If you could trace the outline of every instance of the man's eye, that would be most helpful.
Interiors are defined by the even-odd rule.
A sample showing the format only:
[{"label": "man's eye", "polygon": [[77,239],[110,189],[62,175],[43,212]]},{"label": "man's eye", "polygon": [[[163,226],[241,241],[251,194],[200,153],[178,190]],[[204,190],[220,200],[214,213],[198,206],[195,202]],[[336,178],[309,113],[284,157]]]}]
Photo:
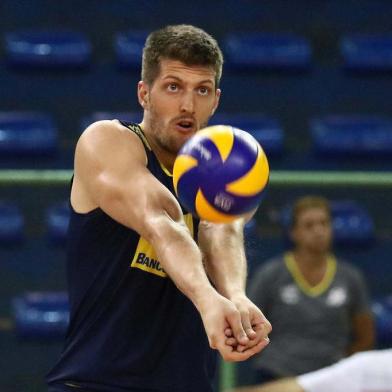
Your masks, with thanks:
[{"label": "man's eye", "polygon": [[199,90],[200,95],[208,95],[209,93],[209,89],[206,87],[200,87]]},{"label": "man's eye", "polygon": [[178,88],[177,84],[173,83],[172,83],[168,85],[168,90],[172,92],[177,91],[178,89]]}]

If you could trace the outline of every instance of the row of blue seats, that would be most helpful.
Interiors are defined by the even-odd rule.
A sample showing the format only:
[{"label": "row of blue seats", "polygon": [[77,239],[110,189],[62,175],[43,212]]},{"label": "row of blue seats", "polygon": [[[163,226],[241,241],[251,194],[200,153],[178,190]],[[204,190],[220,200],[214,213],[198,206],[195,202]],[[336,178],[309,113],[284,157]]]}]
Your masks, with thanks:
[{"label": "row of blue seats", "polygon": [[[375,236],[375,229],[373,220],[367,209],[357,202],[352,200],[336,200],[331,202],[331,206],[333,221],[334,240],[337,245],[346,245],[350,246],[371,244]],[[24,237],[24,228],[25,224],[23,215],[17,204],[13,202],[0,202],[0,243],[5,243],[20,242]],[[64,243],[66,238],[67,229],[69,224],[70,210],[68,202],[61,202],[48,207],[45,213],[45,222],[47,229],[49,239],[54,243]],[[286,207],[281,209],[280,223],[286,232],[290,225],[291,210],[290,207]],[[256,220],[252,220],[245,228],[245,233],[246,237],[252,237],[257,241],[258,236]]]},{"label": "row of blue seats", "polygon": [[[66,293],[62,291],[56,292],[44,292],[26,292],[13,298],[11,304],[11,309],[14,325],[16,335],[20,338],[31,339],[35,338],[44,339],[48,339],[63,338],[69,321],[69,308],[68,297]],[[381,348],[392,344],[392,295],[373,300],[372,307],[376,325],[376,337],[377,345]]]},{"label": "row of blue seats", "polygon": [[[223,37],[222,44],[227,66],[232,68],[281,69],[308,69],[312,61],[312,48],[308,39],[294,34],[278,33],[246,32],[232,32]],[[35,30],[11,32],[5,34],[5,48],[8,64],[17,66],[40,67],[84,67],[90,65],[92,52],[92,45],[88,38],[82,33],[73,31],[60,31],[56,30],[48,31]],[[392,35],[386,34],[349,34],[342,37],[340,41],[340,52],[346,69],[375,71],[392,69]],[[118,33],[114,39],[114,48],[118,64],[122,67],[140,69],[142,50],[148,31],[129,31]]]},{"label": "row of blue seats", "polygon": [[[392,157],[392,118],[373,115],[329,115],[329,116],[311,119],[309,126],[313,149],[316,155],[335,156],[368,156],[381,155],[385,157]],[[55,154],[59,144],[59,133],[55,122],[51,115],[39,112],[0,112],[0,153],[2,157],[26,155],[46,155]],[[256,114],[221,114],[214,115],[210,124],[228,124],[246,130],[255,136],[265,150],[268,155],[280,156],[284,151],[285,145],[285,132],[278,120],[267,116]],[[93,122],[98,120],[118,118],[126,121],[141,122],[141,113],[97,112],[81,120],[80,131]]]},{"label": "row of blue seats", "polygon": [[[18,204],[14,202],[0,201],[0,244],[5,245],[13,245],[18,244],[24,241],[26,237],[25,232],[25,218],[23,213]],[[48,207],[44,213],[44,218],[48,239],[50,243],[55,245],[64,244],[66,237],[70,212],[68,202],[59,202]]]}]

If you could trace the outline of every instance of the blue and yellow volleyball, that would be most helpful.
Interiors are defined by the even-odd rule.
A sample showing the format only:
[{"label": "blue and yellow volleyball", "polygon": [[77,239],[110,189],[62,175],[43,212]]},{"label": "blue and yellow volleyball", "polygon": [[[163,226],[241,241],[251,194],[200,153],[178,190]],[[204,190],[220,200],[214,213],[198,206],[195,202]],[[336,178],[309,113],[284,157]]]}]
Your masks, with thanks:
[{"label": "blue and yellow volleyball", "polygon": [[178,154],[173,167],[173,182],[176,193],[182,206],[199,219],[219,223],[228,223],[257,208],[263,198],[269,177],[269,167],[268,160],[261,146],[251,134],[243,130],[227,125],[217,125],[202,129],[184,144]]}]

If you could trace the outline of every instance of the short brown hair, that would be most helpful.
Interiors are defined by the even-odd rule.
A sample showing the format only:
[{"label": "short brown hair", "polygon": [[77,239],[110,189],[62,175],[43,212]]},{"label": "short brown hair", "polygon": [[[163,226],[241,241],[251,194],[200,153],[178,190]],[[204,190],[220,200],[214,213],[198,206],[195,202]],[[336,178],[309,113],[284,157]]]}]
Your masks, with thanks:
[{"label": "short brown hair", "polygon": [[320,196],[305,196],[300,198],[295,201],[292,209],[291,220],[291,227],[293,227],[297,224],[299,215],[303,212],[309,209],[314,208],[320,208],[325,210],[331,219],[331,212],[330,205],[329,201],[325,198]]},{"label": "short brown hair", "polygon": [[159,73],[161,59],[171,59],[180,61],[187,65],[194,65],[209,66],[215,70],[215,87],[217,88],[219,84],[222,72],[223,56],[216,40],[210,35],[203,30],[194,26],[182,24],[180,25],[170,25],[151,33],[147,39],[143,50],[142,71],[142,80],[151,85]]}]

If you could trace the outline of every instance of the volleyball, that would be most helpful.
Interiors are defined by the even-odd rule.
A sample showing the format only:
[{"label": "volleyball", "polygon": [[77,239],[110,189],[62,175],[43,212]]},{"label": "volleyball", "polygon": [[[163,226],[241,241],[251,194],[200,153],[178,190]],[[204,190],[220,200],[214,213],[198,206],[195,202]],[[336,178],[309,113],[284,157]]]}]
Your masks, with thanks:
[{"label": "volleyball", "polygon": [[228,223],[257,208],[263,197],[269,178],[269,166],[267,158],[261,146],[251,134],[243,130],[228,125],[217,125],[205,128],[199,131],[182,146],[176,158],[173,169],[173,180],[174,188],[180,202],[184,208],[200,219],[218,223]]}]

